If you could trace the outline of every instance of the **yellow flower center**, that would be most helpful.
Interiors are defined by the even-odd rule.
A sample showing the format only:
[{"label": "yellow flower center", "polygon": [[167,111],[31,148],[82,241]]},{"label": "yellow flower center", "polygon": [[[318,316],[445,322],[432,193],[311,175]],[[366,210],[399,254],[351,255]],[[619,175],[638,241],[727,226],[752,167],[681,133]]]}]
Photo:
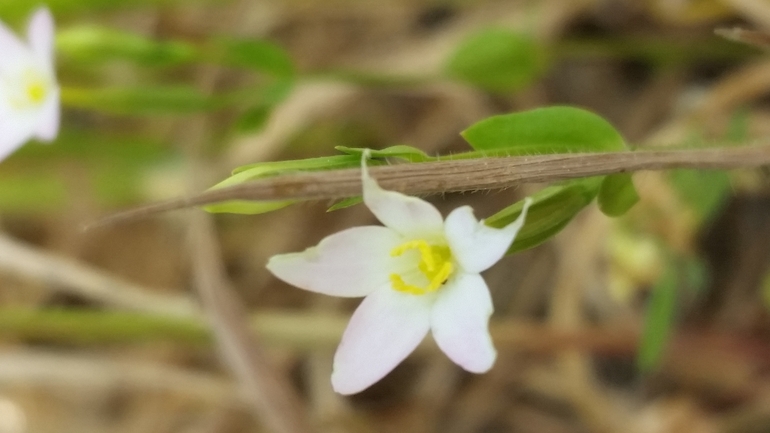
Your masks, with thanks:
[{"label": "yellow flower center", "polygon": [[44,101],[47,94],[48,93],[46,84],[41,81],[33,81],[35,82],[28,83],[26,89],[26,93],[31,102],[36,105],[41,103]]},{"label": "yellow flower center", "polygon": [[49,91],[49,84],[45,77],[36,71],[32,70],[28,70],[25,74],[24,78],[25,84],[25,93],[30,102],[34,105],[39,105],[44,101]]},{"label": "yellow flower center", "polygon": [[[38,106],[44,102],[49,94],[51,87],[50,82],[45,75],[40,73],[32,67],[24,71],[21,75],[21,84],[16,92],[11,93],[10,100],[11,104],[17,109],[24,109]],[[6,87],[11,85],[7,81],[6,79]]]},{"label": "yellow flower center", "polygon": [[420,260],[418,264],[418,268],[421,274],[427,279],[428,283],[424,286],[420,286],[406,283],[400,275],[394,273],[390,275],[391,284],[394,290],[416,295],[422,295],[436,291],[444,284],[451,275],[454,269],[452,262],[451,252],[448,246],[444,245],[432,245],[424,240],[414,240],[405,243],[395,248],[391,252],[391,257],[401,256],[406,252],[412,250],[417,250],[420,255]]}]

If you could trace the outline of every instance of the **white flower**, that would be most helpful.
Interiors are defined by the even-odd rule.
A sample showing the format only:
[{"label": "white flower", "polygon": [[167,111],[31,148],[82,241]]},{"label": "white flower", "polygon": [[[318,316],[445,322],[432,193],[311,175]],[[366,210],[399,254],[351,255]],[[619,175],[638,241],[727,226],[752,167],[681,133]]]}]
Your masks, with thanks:
[{"label": "white flower", "polygon": [[310,291],[341,297],[366,297],[353,315],[335,355],[332,382],[334,389],[341,394],[356,394],[381,379],[411,353],[431,330],[438,345],[447,356],[467,371],[481,373],[490,369],[497,357],[488,329],[488,323],[493,307],[489,291],[480,273],[502,258],[522,226],[531,200],[526,199],[522,213],[516,221],[501,229],[491,228],[476,220],[471,207],[463,206],[450,213],[445,222],[435,206],[421,199],[382,189],[369,175],[364,160],[362,164],[363,199],[366,205],[385,226],[367,226],[348,229],[327,237],[316,246],[299,253],[278,255],[270,258],[267,268],[285,282]]},{"label": "white flower", "polygon": [[30,139],[35,138],[45,141],[52,141],[58,133],[60,112],[59,103],[59,90],[56,80],[54,66],[54,23],[50,12],[42,7],[34,13],[29,23],[27,32],[28,42],[21,41],[0,21],[0,161]]}]

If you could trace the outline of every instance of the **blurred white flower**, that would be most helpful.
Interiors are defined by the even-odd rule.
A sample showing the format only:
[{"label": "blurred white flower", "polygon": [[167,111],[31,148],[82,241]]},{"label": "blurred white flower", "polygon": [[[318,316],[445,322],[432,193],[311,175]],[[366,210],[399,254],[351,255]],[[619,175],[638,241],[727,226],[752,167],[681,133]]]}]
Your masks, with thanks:
[{"label": "blurred white flower", "polygon": [[352,394],[362,391],[385,376],[413,351],[430,331],[441,350],[451,359],[467,371],[481,373],[490,369],[497,357],[488,329],[488,322],[493,309],[490,293],[480,273],[502,258],[522,226],[531,200],[527,198],[520,218],[502,229],[491,228],[476,220],[469,206],[460,207],[449,214],[445,222],[435,206],[421,199],[382,189],[368,173],[364,160],[362,164],[363,199],[366,205],[385,226],[368,226],[352,228],[326,237],[316,246],[299,253],[278,255],[270,258],[267,268],[285,282],[310,291],[341,297],[366,297],[353,315],[335,355],[332,385],[340,394]]},{"label": "blurred white flower", "polygon": [[27,41],[21,40],[0,21],[0,161],[6,157],[27,141],[34,138],[44,141],[52,141],[58,133],[60,112],[59,91],[54,68],[54,20],[48,9],[40,8],[33,14],[27,29]]}]

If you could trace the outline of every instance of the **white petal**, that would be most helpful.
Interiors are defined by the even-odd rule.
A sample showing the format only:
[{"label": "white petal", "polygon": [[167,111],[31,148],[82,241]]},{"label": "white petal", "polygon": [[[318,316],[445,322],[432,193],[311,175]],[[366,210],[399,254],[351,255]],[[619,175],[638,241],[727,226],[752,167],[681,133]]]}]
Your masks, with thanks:
[{"label": "white petal", "polygon": [[4,23],[0,22],[0,54],[0,65],[4,66],[11,62],[16,62],[19,58],[28,56],[27,49],[23,43]]},{"label": "white petal", "polygon": [[54,39],[55,31],[53,18],[49,10],[45,7],[41,7],[35,11],[29,23],[27,32],[30,45],[37,59],[45,65],[51,68],[54,63]]},{"label": "white petal", "polygon": [[434,237],[442,235],[443,227],[443,219],[439,211],[431,204],[418,198],[391,191],[383,190],[369,174],[366,164],[366,153],[362,159],[362,172],[363,198],[366,205],[382,224],[408,237]]},{"label": "white petal", "polygon": [[4,110],[0,112],[0,160],[3,160],[26,142],[32,138],[35,126],[36,118],[28,113],[18,114],[11,111]]},{"label": "white petal", "polygon": [[515,221],[500,229],[489,227],[474,217],[472,208],[465,206],[456,209],[449,214],[445,223],[445,235],[453,256],[467,273],[478,273],[487,269],[501,259],[512,243],[524,223],[528,208],[531,203],[531,199],[526,197],[521,214]]},{"label": "white petal", "polygon": [[382,378],[407,357],[425,337],[430,328],[430,312],[432,297],[411,295],[395,291],[388,286],[384,286],[365,298],[353,315],[334,357],[334,368],[331,380],[334,390],[342,394],[352,394],[362,391]]},{"label": "white petal", "polygon": [[441,290],[432,311],[431,324],[434,338],[441,350],[453,361],[466,370],[475,373],[487,372],[495,362],[496,354],[488,329],[489,318],[493,311],[492,301],[487,287],[481,275],[461,273],[447,283]]},{"label": "white petal", "polygon": [[52,94],[47,99],[39,110],[38,118],[38,122],[35,134],[37,138],[45,142],[49,142],[56,138],[58,134],[60,123],[60,101],[58,89],[52,89]]},{"label": "white petal", "polygon": [[348,229],[326,237],[315,247],[309,248],[303,252],[277,255],[270,258],[267,267],[275,276],[288,283],[303,289],[334,296],[347,297],[356,297],[365,296],[385,284],[389,284],[389,275],[399,270],[399,258],[390,257],[390,251],[404,241],[402,237],[392,230],[381,226],[365,226]]}]

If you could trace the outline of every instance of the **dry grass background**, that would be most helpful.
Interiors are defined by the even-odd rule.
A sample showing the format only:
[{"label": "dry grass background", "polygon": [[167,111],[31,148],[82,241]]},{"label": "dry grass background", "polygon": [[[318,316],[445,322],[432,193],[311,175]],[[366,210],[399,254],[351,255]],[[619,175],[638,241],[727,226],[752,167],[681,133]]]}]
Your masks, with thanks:
[{"label": "dry grass background", "polygon": [[[497,306],[492,325],[500,357],[488,375],[470,375],[452,364],[429,343],[374,387],[349,399],[334,394],[329,383],[332,356],[344,323],[357,302],[312,295],[278,282],[263,268],[269,255],[304,249],[337,230],[374,221],[363,206],[327,213],[325,203],[304,204],[259,216],[217,215],[188,210],[81,234],[78,224],[113,210],[90,195],[79,161],[71,159],[46,168],[60,176],[72,199],[57,212],[4,215],[0,254],[0,298],[5,312],[0,324],[0,432],[271,432],[270,418],[307,419],[314,432],[683,432],[728,433],[770,431],[770,317],[762,289],[769,265],[770,201],[763,171],[732,173],[730,195],[710,220],[700,219],[677,194],[664,173],[639,173],[633,176],[642,200],[627,216],[613,221],[591,206],[548,244],[506,258],[485,274]],[[592,109],[612,122],[635,147],[682,145],[696,130],[708,138],[723,138],[737,109],[746,115],[747,142],[770,135],[770,60],[761,53],[715,38],[713,27],[738,25],[770,31],[770,3],[761,0],[451,1],[236,1],[176,3],[119,10],[88,18],[153,36],[196,39],[215,34],[268,38],[288,49],[305,77],[258,135],[235,135],[227,132],[228,112],[138,121],[67,110],[64,121],[112,131],[142,130],[186,155],[182,164],[147,176],[146,201],[203,189],[225,177],[231,168],[251,162],[328,155],[337,144],[375,148],[406,142],[435,155],[467,149],[458,132],[488,115],[556,104],[572,104]],[[438,79],[418,84],[375,83],[367,85],[333,78],[333,71],[355,71],[383,76],[431,76],[463,37],[489,24],[527,31],[556,49],[550,67],[539,81],[514,95],[493,96],[466,86]],[[658,371],[641,375],[634,364],[646,299],[666,264],[660,248],[687,255],[703,254],[712,277],[702,292],[681,291],[674,338]],[[430,199],[444,212],[471,203],[481,217],[543,186],[525,185],[515,189],[485,194],[447,195]],[[220,337],[241,331],[227,293],[253,317],[256,340],[234,339],[223,358],[206,335],[197,298],[208,299],[207,317]],[[176,72],[208,92],[236,87],[250,78],[236,71],[202,66]],[[141,81],[135,70],[116,66],[100,72],[113,84]],[[272,414],[270,406],[287,387],[299,396],[299,403]],[[593,47],[575,42],[589,39],[605,42]],[[245,359],[250,363],[231,370],[227,366]],[[23,169],[22,162],[11,159],[10,169]],[[243,343],[256,352],[244,356]]]}]

